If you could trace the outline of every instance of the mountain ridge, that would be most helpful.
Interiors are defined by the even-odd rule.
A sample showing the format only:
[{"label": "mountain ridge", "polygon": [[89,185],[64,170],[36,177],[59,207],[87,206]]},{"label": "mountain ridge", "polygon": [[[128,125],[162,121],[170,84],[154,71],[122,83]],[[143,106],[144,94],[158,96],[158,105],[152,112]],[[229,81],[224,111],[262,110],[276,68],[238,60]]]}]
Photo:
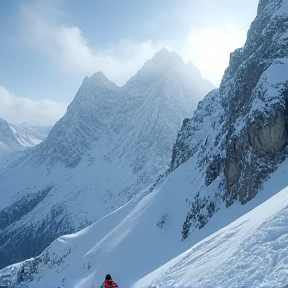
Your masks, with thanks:
[{"label": "mountain ridge", "polygon": [[[60,235],[74,232],[79,230],[121,206],[151,185],[158,176],[166,171],[169,164],[170,153],[178,130],[184,118],[192,115],[199,98],[203,97],[206,93],[194,92],[195,85],[190,80],[190,73],[182,60],[174,53],[163,50],[155,57],[163,57],[160,53],[167,55],[160,61],[170,63],[176,56],[179,66],[169,65],[160,73],[154,74],[151,81],[146,77],[135,76],[122,87],[118,87],[100,72],[96,73],[89,78],[85,78],[74,99],[67,109],[66,113],[55,125],[46,139],[27,153],[15,167],[5,172],[0,179],[5,190],[0,206],[0,214],[5,220],[0,235],[6,239],[10,237],[14,240],[0,247],[0,256],[10,262],[12,250],[16,257],[26,258],[37,254]],[[34,232],[37,236],[33,238],[27,234],[28,229]],[[23,215],[21,219],[15,218],[15,224],[13,221],[15,213]],[[33,246],[39,240],[41,245]],[[148,64],[155,66],[154,60]],[[46,233],[49,237],[40,236]]]}]

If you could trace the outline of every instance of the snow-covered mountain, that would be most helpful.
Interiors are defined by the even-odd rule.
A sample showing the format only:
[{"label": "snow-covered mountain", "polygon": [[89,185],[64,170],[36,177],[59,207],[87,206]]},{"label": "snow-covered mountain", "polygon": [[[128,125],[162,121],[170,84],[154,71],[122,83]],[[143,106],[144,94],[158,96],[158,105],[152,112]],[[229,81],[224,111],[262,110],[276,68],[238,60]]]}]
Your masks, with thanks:
[{"label": "snow-covered mountain", "polygon": [[24,123],[18,125],[14,124],[10,124],[6,121],[0,117],[0,148],[10,148],[23,149],[34,146],[42,142],[47,136],[52,128],[51,126],[32,125]]},{"label": "snow-covered mountain", "polygon": [[167,170],[171,159],[171,151],[184,118],[191,117],[198,103],[213,87],[208,81],[202,79],[200,73],[191,63],[185,64],[177,53],[171,52],[164,48],[150,60],[122,87],[118,87],[100,72],[84,79],[83,83],[66,113],[54,126],[47,138],[40,144],[28,151],[15,166],[5,172],[0,179],[2,190],[0,208],[1,225],[0,236],[3,240],[0,247],[1,267],[37,255],[55,239],[63,234],[75,232],[121,206],[154,183],[157,178]]},{"label": "snow-covered mountain", "polygon": [[52,128],[51,126],[42,126],[32,125],[24,123],[19,125],[14,124],[10,124],[4,119],[0,118],[0,173],[4,171],[11,162],[13,162],[18,154],[18,152],[23,151],[40,143],[46,138]]},{"label": "snow-covered mountain", "polygon": [[193,156],[169,175],[161,185],[151,193],[143,197],[137,196],[125,205],[77,233],[60,237],[45,249],[39,256],[0,270],[2,282],[10,285],[19,282],[21,278],[28,283],[28,288],[55,288],[60,286],[81,288],[90,287],[100,287],[105,275],[109,272],[120,287],[147,288],[157,287],[228,288],[249,287],[253,288],[266,287],[287,288],[288,234],[288,177],[283,178],[283,172],[288,171],[288,158],[284,161],[265,183],[259,195],[244,205],[239,203],[221,210],[200,230],[191,237],[181,241],[182,224],[186,214],[190,194],[202,185],[202,177],[193,169],[197,163],[197,157]]},{"label": "snow-covered mountain", "polygon": [[[287,263],[288,232],[287,215],[288,164],[287,151],[288,48],[288,2],[284,0],[260,0],[257,16],[248,33],[245,46],[231,54],[230,64],[225,73],[220,88],[209,93],[199,104],[192,118],[185,119],[173,148],[172,158],[168,172],[161,176],[146,193],[138,193],[129,202],[77,233],[60,237],[51,244],[37,257],[1,270],[2,279],[17,282],[20,271],[24,268],[23,277],[32,280],[28,287],[57,287],[62,283],[70,287],[99,287],[106,273],[110,273],[122,288],[134,284],[133,288],[148,287],[237,287],[285,287],[288,278]],[[112,162],[112,151],[126,151],[113,143],[108,159]],[[117,136],[117,131],[112,131],[109,140]],[[141,86],[136,92],[140,93],[145,85]],[[81,166],[82,160],[74,169]],[[132,107],[137,106],[139,99]]]}]

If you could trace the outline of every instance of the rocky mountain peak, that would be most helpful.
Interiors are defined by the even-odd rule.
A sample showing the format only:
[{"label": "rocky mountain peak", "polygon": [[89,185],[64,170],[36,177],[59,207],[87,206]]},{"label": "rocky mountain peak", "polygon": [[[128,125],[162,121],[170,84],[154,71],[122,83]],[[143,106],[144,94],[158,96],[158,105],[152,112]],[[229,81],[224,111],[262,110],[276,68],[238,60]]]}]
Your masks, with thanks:
[{"label": "rocky mountain peak", "polygon": [[82,86],[89,87],[89,89],[98,87],[101,88],[116,89],[117,89],[117,85],[106,77],[103,72],[99,71],[100,72],[95,73],[90,77],[85,77],[85,80],[84,78]]},{"label": "rocky mountain peak", "polygon": [[[243,48],[237,49],[231,54],[229,66],[225,72],[219,90],[208,94],[199,104],[192,118],[184,121],[173,150],[171,166],[171,171],[191,157],[197,157],[198,169],[205,174],[205,183],[203,187],[191,201],[191,208],[183,225],[183,238],[186,238],[193,229],[203,227],[220,207],[223,199],[227,207],[239,200],[243,205],[254,198],[259,192],[262,184],[287,156],[288,130],[288,76],[288,2],[283,0],[269,1],[264,0],[259,2],[258,13],[247,34],[247,40]],[[207,199],[207,192],[212,184],[218,186],[217,191],[212,192]],[[209,131],[209,135],[203,131]]]},{"label": "rocky mountain peak", "polygon": [[93,83],[98,84],[101,86],[105,86],[105,84],[110,82],[110,80],[105,76],[103,72],[99,71],[93,74],[93,75],[89,77],[85,77],[84,81],[83,82]]},{"label": "rocky mountain peak", "polygon": [[163,48],[155,54],[151,59],[147,61],[134,77],[142,78],[146,79],[150,81],[156,80],[163,76],[169,69],[173,69],[173,70],[177,69],[180,71],[185,65],[181,57],[174,51],[170,52],[167,48]]}]

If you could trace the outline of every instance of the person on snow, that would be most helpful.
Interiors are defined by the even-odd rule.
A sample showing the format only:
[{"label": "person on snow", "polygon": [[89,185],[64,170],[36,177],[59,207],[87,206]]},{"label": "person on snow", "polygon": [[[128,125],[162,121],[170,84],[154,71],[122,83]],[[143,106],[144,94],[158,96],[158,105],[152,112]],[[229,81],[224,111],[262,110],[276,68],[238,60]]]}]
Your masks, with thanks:
[{"label": "person on snow", "polygon": [[105,280],[101,286],[101,288],[118,288],[118,286],[112,279],[111,275],[109,274],[107,274],[105,278]]}]

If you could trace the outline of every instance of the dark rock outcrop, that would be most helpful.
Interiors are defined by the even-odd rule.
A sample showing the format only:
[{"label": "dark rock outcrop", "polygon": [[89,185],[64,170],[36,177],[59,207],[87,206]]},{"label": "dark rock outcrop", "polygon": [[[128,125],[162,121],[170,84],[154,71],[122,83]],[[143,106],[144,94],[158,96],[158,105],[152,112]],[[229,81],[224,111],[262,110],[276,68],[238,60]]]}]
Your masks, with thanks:
[{"label": "dark rock outcrop", "polygon": [[[199,171],[206,173],[205,186],[211,185],[215,181],[219,182],[218,189],[211,197],[214,202],[213,211],[217,211],[217,203],[225,202],[227,207],[238,201],[244,204],[256,196],[263,182],[279,165],[287,157],[288,127],[287,109],[288,79],[288,6],[286,1],[280,0],[271,1],[261,0],[259,4],[257,16],[251,25],[247,35],[247,40],[244,47],[231,53],[229,66],[225,72],[219,90],[209,94],[199,104],[192,119],[185,119],[173,150],[170,172],[194,155],[197,155]],[[208,208],[211,204],[199,190],[196,199],[191,201],[186,220],[183,226],[182,238],[186,238],[194,228],[201,228],[214,213],[208,213]],[[209,120],[210,125],[203,125]]]}]

